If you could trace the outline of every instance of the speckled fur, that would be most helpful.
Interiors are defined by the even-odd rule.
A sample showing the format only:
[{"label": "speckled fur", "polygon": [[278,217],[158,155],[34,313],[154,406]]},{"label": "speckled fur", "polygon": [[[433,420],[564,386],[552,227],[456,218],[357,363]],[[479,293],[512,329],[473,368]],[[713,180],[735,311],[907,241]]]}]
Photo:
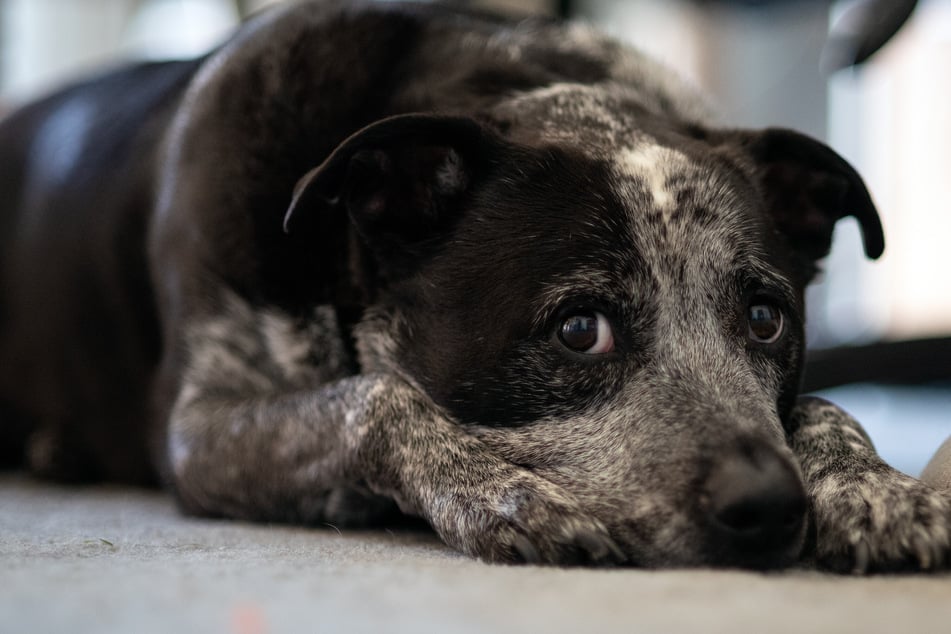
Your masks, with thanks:
[{"label": "speckled fur", "polygon": [[793,413],[790,444],[799,457],[811,499],[816,525],[816,558],[827,567],[859,573],[875,570],[941,569],[948,566],[951,553],[951,499],[915,479],[895,471],[880,459],[866,433],[854,419],[835,405],[817,398],[802,398]]},{"label": "speckled fur", "polygon": [[[485,560],[571,564],[778,567],[801,561],[848,571],[940,568],[949,562],[949,500],[882,464],[856,422],[830,404],[797,398],[803,347],[802,296],[840,216],[857,215],[871,256],[881,251],[880,226],[862,181],[831,150],[788,131],[723,130],[710,125],[703,100],[661,66],[584,26],[459,14],[437,6],[316,3],[279,9],[247,25],[170,94],[166,110],[142,112],[142,125],[159,131],[143,152],[109,158],[141,167],[142,177],[122,184],[150,205],[137,205],[148,253],[149,296],[156,304],[158,360],[145,363],[144,389],[152,399],[130,398],[128,419],[143,420],[153,463],[190,513],[261,520],[360,526],[398,510],[425,518],[449,545]],[[811,519],[756,545],[728,541],[714,518],[717,474],[737,465],[761,474],[765,463],[809,501]],[[579,307],[604,313],[614,328],[616,349],[596,359],[573,353],[557,342],[558,320]],[[776,344],[751,343],[745,319],[751,301],[763,295],[782,307],[786,331]],[[62,428],[41,424],[30,434],[34,469],[52,471],[70,450]],[[81,209],[126,205],[130,195],[111,181],[88,181],[94,198],[70,197]],[[16,376],[0,373],[0,399],[39,412],[40,394],[31,404]],[[32,320],[16,317],[31,293],[3,306],[26,329]],[[67,398],[58,411],[83,411]],[[138,345],[115,335],[120,350]]]}]

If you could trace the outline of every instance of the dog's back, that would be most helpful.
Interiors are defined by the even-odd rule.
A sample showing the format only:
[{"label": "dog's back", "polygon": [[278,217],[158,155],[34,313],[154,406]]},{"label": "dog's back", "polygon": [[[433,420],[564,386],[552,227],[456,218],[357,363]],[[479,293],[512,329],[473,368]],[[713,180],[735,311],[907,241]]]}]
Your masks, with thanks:
[{"label": "dog's back", "polygon": [[145,229],[153,195],[153,167],[159,146],[157,141],[198,62],[142,64],[76,85],[16,112],[0,124],[0,375],[0,457],[6,464],[21,461],[26,438],[32,429],[45,430],[30,440],[30,464],[58,478],[109,478],[141,482],[152,478],[143,440],[149,402],[146,385],[159,354],[158,328],[146,265]]}]

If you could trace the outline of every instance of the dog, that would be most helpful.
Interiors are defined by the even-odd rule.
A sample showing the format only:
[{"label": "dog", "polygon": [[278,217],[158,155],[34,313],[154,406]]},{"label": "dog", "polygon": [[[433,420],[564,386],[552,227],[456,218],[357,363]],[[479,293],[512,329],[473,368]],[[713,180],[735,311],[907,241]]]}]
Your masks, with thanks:
[{"label": "dog", "polygon": [[4,461],[56,479],[167,483],[186,513],[261,521],[360,526],[399,513],[422,517],[454,549],[488,561],[568,565],[713,566],[764,569],[807,564],[838,571],[937,570],[950,564],[951,506],[947,497],[885,465],[858,423],[831,403],[798,395],[803,365],[803,295],[841,217],[857,218],[868,257],[885,248],[878,214],[858,173],[829,147],[793,131],[725,129],[712,125],[702,100],[661,66],[586,27],[537,19],[515,20],[430,5],[315,2],[276,9],[249,21],[222,47],[197,61],[140,64],[82,82],[11,114],[0,128],[0,410]]}]

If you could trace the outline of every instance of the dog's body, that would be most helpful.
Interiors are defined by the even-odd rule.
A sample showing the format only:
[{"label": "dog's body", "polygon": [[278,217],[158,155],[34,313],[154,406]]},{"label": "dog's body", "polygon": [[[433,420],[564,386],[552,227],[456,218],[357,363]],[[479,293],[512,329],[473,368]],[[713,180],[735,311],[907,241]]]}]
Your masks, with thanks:
[{"label": "dog's body", "polygon": [[14,114],[0,128],[0,425],[5,459],[62,479],[98,477],[145,483],[161,474],[189,512],[253,519],[340,523],[369,521],[394,507],[425,517],[449,545],[490,560],[778,567],[806,557],[844,569],[934,568],[948,561],[951,506],[946,498],[881,463],[859,425],[828,403],[797,397],[802,361],[802,292],[829,246],[833,224],[846,214],[858,217],[870,256],[882,252],[881,226],[860,178],[833,151],[790,131],[721,131],[707,126],[698,99],[641,56],[583,28],[535,21],[514,23],[432,7],[385,6],[346,8],[319,2],[274,12],[247,25],[231,42],[205,60],[138,67],[82,84]]}]

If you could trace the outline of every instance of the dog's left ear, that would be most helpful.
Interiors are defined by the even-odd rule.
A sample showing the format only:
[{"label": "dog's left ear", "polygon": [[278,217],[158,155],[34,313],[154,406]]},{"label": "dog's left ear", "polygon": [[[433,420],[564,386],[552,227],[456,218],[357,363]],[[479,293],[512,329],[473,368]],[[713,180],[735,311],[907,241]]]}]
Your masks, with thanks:
[{"label": "dog's left ear", "polygon": [[855,216],[861,228],[866,256],[878,258],[884,250],[883,230],[876,208],[862,179],[849,163],[825,144],[792,130],[771,128],[760,131],[734,131],[714,133],[714,143],[729,145],[731,151],[737,147],[743,156],[741,162],[751,165],[754,178],[777,227],[798,257],[806,258],[810,267],[830,251],[834,223],[847,216]]},{"label": "dog's left ear", "polygon": [[491,135],[477,122],[469,118],[421,114],[407,114],[386,118],[361,129],[342,142],[323,163],[310,171],[299,180],[284,221],[285,232],[302,231],[307,223],[319,224],[326,213],[342,212],[347,214],[362,240],[387,264],[399,264],[390,260],[406,259],[454,221],[454,203],[467,191],[484,162]]}]

